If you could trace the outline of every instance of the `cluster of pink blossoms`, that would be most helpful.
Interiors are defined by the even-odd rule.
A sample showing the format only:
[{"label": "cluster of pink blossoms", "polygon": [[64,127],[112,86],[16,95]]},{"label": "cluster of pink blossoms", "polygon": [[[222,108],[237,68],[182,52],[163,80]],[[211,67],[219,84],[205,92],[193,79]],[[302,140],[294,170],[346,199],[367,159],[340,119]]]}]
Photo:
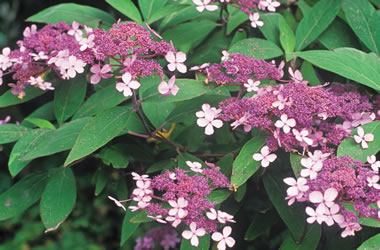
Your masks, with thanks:
[{"label": "cluster of pink blossoms", "polygon": [[[0,57],[0,86],[2,82],[2,77],[11,74],[16,83],[9,83],[13,93],[21,98],[25,95],[25,86],[32,85],[43,90],[54,90],[52,83],[45,80],[48,72],[50,79],[67,79],[74,78],[85,71],[86,66],[90,65],[91,76],[90,80],[91,84],[97,84],[102,79],[113,77],[122,79],[116,85],[117,91],[121,92],[126,96],[130,96],[141,86],[137,79],[155,74],[163,80],[158,87],[158,91],[164,96],[176,95],[179,89],[175,82],[174,75],[167,83],[164,79],[163,69],[156,60],[160,57],[164,57],[168,63],[168,71],[177,71],[184,73],[188,70],[184,64],[187,56],[182,52],[176,52],[173,46],[162,40],[157,41],[152,38],[151,33],[141,26],[131,22],[121,24],[120,22],[116,23],[108,32],[102,29],[93,29],[86,26],[81,26],[78,22],[73,22],[72,26],[62,23],[44,26],[40,31],[35,24],[24,30],[24,39],[17,42],[19,48],[12,51],[8,48],[4,48]],[[122,75],[114,75],[115,71]]]},{"label": "cluster of pink blossoms", "polygon": [[280,2],[273,0],[192,0],[196,7],[197,11],[202,12],[205,10],[210,11],[214,11],[218,10],[219,6],[212,3],[227,4],[231,6],[239,9],[248,15],[251,22],[251,26],[254,28],[264,25],[264,22],[260,20],[260,14],[256,11],[259,10],[273,12],[280,6]]},{"label": "cluster of pink blossoms", "polygon": [[164,226],[162,227],[158,227],[154,228],[148,232],[146,234],[144,237],[140,237],[136,239],[137,244],[136,245],[134,249],[135,250],[152,250],[157,249],[161,247],[165,250],[167,250],[171,248],[175,248],[176,245],[181,241],[177,233],[172,227],[168,226]]},{"label": "cluster of pink blossoms", "polygon": [[[324,221],[329,227],[336,223],[343,229],[342,238],[353,234],[362,228],[358,222],[360,216],[380,220],[380,192],[379,175],[380,161],[376,161],[376,155],[371,155],[367,157],[368,164],[364,164],[349,157],[338,158],[333,155],[338,145],[347,137],[351,137],[365,150],[375,138],[373,134],[364,130],[363,125],[380,119],[379,96],[375,95],[371,99],[366,95],[361,95],[354,86],[334,83],[327,87],[328,83],[322,86],[310,87],[298,70],[294,71],[289,67],[290,80],[281,80],[284,74],[282,62],[277,69],[274,64],[237,54],[230,55],[224,51],[221,64],[204,65],[195,69],[206,73],[208,81],[214,81],[218,84],[237,85],[245,92],[256,92],[253,96],[240,98],[233,97],[221,103],[218,109],[207,104],[203,104],[202,110],[196,113],[198,126],[206,128],[205,134],[213,134],[213,127],[219,128],[223,125],[221,121],[232,121],[231,126],[233,130],[242,125],[246,133],[255,127],[266,132],[267,136],[267,145],[262,148],[260,152],[253,154],[253,160],[261,162],[261,167],[268,167],[277,157],[273,152],[280,148],[290,152],[308,152],[308,158],[301,159],[301,164],[304,168],[300,171],[298,179],[288,177],[283,181],[290,186],[287,191],[288,204],[292,205],[295,201],[313,203],[317,208],[307,207],[305,212],[310,216],[306,221],[312,224],[315,220],[320,224]],[[259,88],[262,79],[269,79],[287,83]],[[358,214],[347,209],[344,204],[353,204],[353,208]],[[351,135],[354,128],[357,128],[357,134]],[[373,207],[376,202],[377,208]]]},{"label": "cluster of pink blossoms", "polygon": [[[213,164],[206,162],[207,168],[203,167],[200,162],[185,161],[190,170],[178,169],[178,168],[173,171],[168,171],[151,179],[148,175],[139,175],[132,172],[133,178],[136,182],[136,188],[133,190],[131,199],[124,201],[118,201],[111,197],[108,197],[125,210],[125,208],[121,203],[131,200],[135,201],[137,205],[129,206],[132,211],[144,210],[148,213],[148,217],[160,223],[166,224],[170,223],[175,229],[182,223],[186,224],[191,229],[182,231],[182,237],[189,240],[193,246],[198,246],[199,242],[198,237],[204,236],[207,232],[212,233],[212,239],[218,242],[218,250],[226,249],[226,245],[232,247],[235,243],[234,239],[230,236],[232,229],[230,226],[225,226],[221,233],[217,232],[217,228],[218,224],[224,224],[230,222],[234,223],[233,216],[221,210],[216,210],[214,204],[206,198],[214,190],[220,188],[228,188],[230,184],[227,178],[221,173],[219,168]],[[156,195],[160,193],[160,197]]]}]

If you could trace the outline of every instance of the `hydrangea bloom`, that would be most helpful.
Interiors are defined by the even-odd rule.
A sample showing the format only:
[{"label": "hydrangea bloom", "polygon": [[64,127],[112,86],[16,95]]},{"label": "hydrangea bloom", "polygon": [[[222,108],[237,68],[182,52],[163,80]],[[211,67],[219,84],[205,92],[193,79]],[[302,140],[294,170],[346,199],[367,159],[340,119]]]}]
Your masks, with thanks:
[{"label": "hydrangea bloom", "polygon": [[196,116],[198,117],[197,122],[198,126],[203,127],[205,127],[205,133],[206,135],[210,135],[214,133],[214,131],[213,127],[219,128],[223,126],[222,120],[216,119],[217,115],[222,111],[220,110],[210,106],[209,104],[203,104],[202,107],[202,111],[200,111],[196,112]]}]

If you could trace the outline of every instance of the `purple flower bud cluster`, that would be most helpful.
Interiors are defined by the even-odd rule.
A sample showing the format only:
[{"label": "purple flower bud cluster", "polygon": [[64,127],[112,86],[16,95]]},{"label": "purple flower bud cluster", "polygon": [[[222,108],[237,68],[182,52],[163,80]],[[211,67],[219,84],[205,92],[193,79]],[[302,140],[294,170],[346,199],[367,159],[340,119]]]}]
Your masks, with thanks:
[{"label": "purple flower bud cluster", "polygon": [[345,87],[341,84],[335,83],[326,88],[322,86],[314,87],[308,86],[306,81],[292,79],[286,84],[270,86],[258,89],[256,94],[249,98],[243,98],[239,100],[235,97],[218,104],[222,112],[217,118],[227,121],[234,121],[231,125],[234,128],[242,124],[247,132],[253,127],[266,131],[268,135],[267,141],[269,148],[273,151],[281,147],[288,151],[298,150],[299,146],[304,149],[319,147],[325,152],[331,152],[331,146],[337,146],[345,138],[351,135],[351,130],[355,127],[372,121],[376,119],[376,108],[371,102],[367,96],[363,96],[355,89],[351,86]]},{"label": "purple flower bud cluster", "polygon": [[[359,161],[353,159],[348,156],[342,157],[333,156],[328,159],[329,154],[323,154],[319,151],[315,151],[314,155],[309,153],[310,158],[303,158],[300,163],[307,168],[300,171],[301,177],[296,180],[290,177],[284,179],[284,182],[290,186],[287,191],[287,199],[290,206],[296,199],[299,203],[307,201],[315,206],[315,210],[311,207],[306,207],[306,213],[310,216],[306,221],[313,224],[316,220],[319,224],[326,223],[329,227],[335,223],[345,230],[341,234],[342,238],[353,234],[361,229],[359,222],[360,217],[371,218],[380,221],[380,192],[379,175],[365,164]],[[355,212],[346,207],[352,205]],[[308,180],[303,177],[309,177]]]},{"label": "purple flower bud cluster", "polygon": [[[24,88],[30,84],[43,90],[53,90],[52,83],[44,81],[48,72],[54,78],[69,79],[84,72],[86,65],[92,65],[91,72],[95,74],[91,76],[91,83],[96,84],[103,78],[109,78],[113,76],[112,71],[116,69],[123,73],[123,80],[116,89],[128,96],[132,95],[132,89],[137,89],[140,85],[135,79],[155,74],[164,79],[163,69],[155,59],[166,56],[169,52],[176,53],[174,47],[162,40],[158,41],[153,39],[150,32],[141,26],[131,22],[124,23],[116,22],[108,32],[102,29],[93,29],[75,22],[71,26],[64,23],[48,24],[38,31],[36,25],[26,28],[24,32],[24,39],[17,42],[19,48],[12,51],[8,48],[4,48],[0,57],[0,86],[2,82],[2,77],[10,73],[17,84],[9,83],[13,93],[21,98],[25,95]],[[176,90],[171,92],[176,95],[178,88],[172,81],[171,87]],[[184,58],[181,63],[185,61],[187,56],[182,53]],[[120,75],[115,78],[122,78]]]},{"label": "purple flower bud cluster", "polygon": [[144,237],[140,237],[136,239],[136,243],[137,243],[134,249],[135,250],[147,250],[151,249],[152,250],[162,248],[165,250],[172,249],[170,248],[175,248],[176,246],[181,240],[178,236],[177,232],[171,227],[169,226],[164,226],[160,227],[152,228],[149,232],[148,231]]},{"label": "purple flower bud cluster", "polygon": [[269,79],[280,80],[282,76],[280,72],[273,63],[268,63],[264,60],[253,58],[240,54],[232,54],[227,56],[220,64],[215,64],[201,70],[206,74],[208,81],[213,81],[220,85],[227,84],[229,85],[234,84],[239,86],[243,83],[247,83],[249,79],[260,80],[265,79]]}]

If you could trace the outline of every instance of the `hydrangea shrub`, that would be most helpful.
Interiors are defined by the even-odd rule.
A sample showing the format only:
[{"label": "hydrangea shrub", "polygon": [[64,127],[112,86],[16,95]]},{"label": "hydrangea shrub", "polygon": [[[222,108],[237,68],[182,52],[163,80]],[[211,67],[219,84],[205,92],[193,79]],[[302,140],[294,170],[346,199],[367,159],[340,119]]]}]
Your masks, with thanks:
[{"label": "hydrangea shrub", "polygon": [[[109,4],[124,15],[117,20],[106,12],[85,5],[65,4],[53,6],[29,18],[34,23],[23,31],[23,40],[2,49],[0,57],[0,83],[6,90],[0,97],[0,107],[4,108],[36,102],[41,106],[33,112],[15,120],[11,111],[0,120],[0,139],[2,154],[7,157],[9,174],[19,180],[0,195],[0,221],[22,214],[40,199],[40,215],[47,234],[59,230],[80,201],[77,196],[80,192],[78,167],[90,165],[95,185],[95,195],[109,197],[104,202],[124,222],[113,227],[121,227],[120,246],[142,249],[244,249],[248,247],[266,249],[330,249],[347,246],[363,249],[375,249],[380,246],[378,230],[380,226],[380,182],[378,153],[380,149],[380,40],[376,23],[380,22],[377,1],[360,0],[318,1],[232,0],[138,1],[138,9],[132,1],[107,0]],[[75,19],[75,14],[86,12],[86,16]],[[73,16],[64,15],[66,10],[73,11]]]}]

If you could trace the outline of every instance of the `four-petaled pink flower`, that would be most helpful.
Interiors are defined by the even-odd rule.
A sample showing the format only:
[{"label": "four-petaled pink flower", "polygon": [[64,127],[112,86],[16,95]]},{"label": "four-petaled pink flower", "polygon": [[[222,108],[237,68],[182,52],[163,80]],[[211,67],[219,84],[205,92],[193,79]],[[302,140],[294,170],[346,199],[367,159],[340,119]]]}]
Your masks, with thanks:
[{"label": "four-petaled pink flower", "polygon": [[140,181],[146,181],[150,180],[149,176],[147,175],[141,175],[141,176],[138,174],[134,172],[132,172],[131,175],[133,176],[133,180]]},{"label": "four-petaled pink flower", "polygon": [[167,216],[165,219],[167,220],[165,221],[172,222],[172,226],[175,228],[181,223],[182,219],[183,218],[179,218],[178,215],[174,215],[176,216]]},{"label": "four-petaled pink flower", "polygon": [[197,172],[202,173],[203,169],[202,171],[202,167],[201,163],[197,162],[186,161],[187,167],[188,165],[193,172]]},{"label": "four-petaled pink flower", "polygon": [[[352,223],[345,225],[344,225],[345,229],[341,234],[341,237],[345,238],[345,237],[349,236],[353,236],[355,235],[355,231],[360,231],[362,228],[359,223],[353,222]],[[342,223],[344,224],[346,223]]]},{"label": "four-petaled pink flower", "polygon": [[197,9],[198,12],[203,12],[205,9],[209,11],[214,11],[218,9],[218,6],[214,5],[212,5],[210,4],[211,0],[193,0],[193,3],[197,5],[196,9]]},{"label": "four-petaled pink flower", "polygon": [[290,128],[293,127],[295,127],[296,123],[295,119],[291,118],[289,120],[287,114],[282,114],[279,121],[278,119],[275,124],[275,126],[278,128],[282,128],[284,132],[286,134],[290,132]]},{"label": "four-petaled pink flower", "polygon": [[223,228],[223,234],[219,232],[214,232],[212,235],[212,239],[217,242],[219,242],[217,245],[218,250],[225,250],[226,248],[226,244],[228,247],[232,247],[235,245],[235,241],[230,235],[232,231],[232,228],[229,226],[227,226]]},{"label": "four-petaled pink flower", "polygon": [[351,122],[352,127],[356,127],[362,125],[372,122],[376,117],[375,113],[371,112],[364,112],[360,113],[356,113],[352,114],[352,124]]},{"label": "four-petaled pink flower", "polygon": [[304,142],[308,145],[312,145],[313,144],[313,140],[306,136],[310,135],[309,134],[309,132],[305,129],[304,129],[300,132],[296,129],[292,129],[292,132],[295,137],[297,141],[302,142],[300,143]]},{"label": "four-petaled pink flower", "polygon": [[249,18],[251,22],[251,26],[254,28],[261,26],[265,25],[264,24],[264,22],[258,19],[260,18],[260,14],[256,12],[257,13],[251,13],[249,16]]},{"label": "four-petaled pink flower", "polygon": [[326,219],[324,222],[329,226],[332,226],[334,223],[334,221],[339,225],[343,223],[345,220],[343,216],[344,215],[338,214],[340,208],[338,204],[333,204],[329,210],[328,207],[325,211]]},{"label": "four-petaled pink flower", "polygon": [[286,184],[290,186],[287,190],[287,197],[284,199],[289,199],[288,205],[290,206],[291,205],[295,202],[296,199],[300,199],[307,190],[309,190],[309,186],[307,185],[307,181],[305,178],[301,177],[296,180],[294,178],[290,177],[288,177],[283,180]]},{"label": "four-petaled pink flower", "polygon": [[368,186],[371,187],[376,188],[374,189],[380,190],[380,184],[378,184],[380,177],[378,175],[374,175],[371,177],[367,177]]},{"label": "four-petaled pink flower", "polygon": [[259,5],[265,9],[266,8],[271,12],[275,12],[277,7],[281,6],[280,5],[280,2],[269,0],[264,0],[260,1]]},{"label": "four-petaled pink flower", "polygon": [[372,170],[378,173],[380,168],[380,161],[376,161],[376,156],[374,155],[369,155],[371,156],[367,156],[367,161],[370,165],[371,163],[371,166]]},{"label": "four-petaled pink flower", "polygon": [[272,105],[272,106],[276,108],[276,106],[279,110],[283,110],[285,107],[286,104],[287,106],[291,105],[291,101],[288,101],[288,98],[284,98],[283,95],[279,94],[277,96],[277,101],[273,102]]},{"label": "four-petaled pink flower", "polygon": [[327,207],[331,207],[330,208],[335,204],[334,201],[336,198],[338,194],[338,191],[334,188],[329,188],[323,194],[319,191],[314,191],[309,194],[309,200],[313,203],[317,203],[319,204],[317,208],[321,209],[322,213],[326,213],[325,212],[327,209]]},{"label": "four-petaled pink flower", "polygon": [[235,218],[231,215],[225,212],[219,210],[217,211],[218,215],[217,218],[220,223],[225,224],[226,222],[230,222],[235,223],[236,221],[232,219]]},{"label": "four-petaled pink flower", "polygon": [[183,218],[187,216],[188,212],[188,211],[184,209],[188,205],[188,201],[186,200],[182,197],[179,197],[177,201],[171,200],[168,201],[169,205],[173,208],[171,209],[170,209],[168,214],[171,216],[179,215],[178,216],[179,218]]},{"label": "four-petaled pink flower", "polygon": [[169,51],[165,57],[165,58],[169,63],[167,66],[170,71],[175,71],[176,68],[180,73],[185,73],[187,72],[187,68],[185,64],[184,63],[186,60],[186,54],[182,52],[172,53],[174,52]]},{"label": "four-petaled pink flower", "polygon": [[35,53],[30,53],[30,54],[33,58],[34,61],[43,60],[49,59],[48,58],[47,54],[46,56],[45,53],[42,51],[37,54]]},{"label": "four-petaled pink flower", "polygon": [[152,219],[160,223],[164,224],[168,223],[166,221],[162,219],[162,215],[150,216],[152,215],[147,215],[147,217]]},{"label": "four-petaled pink flower", "polygon": [[88,48],[92,48],[96,45],[95,44],[93,40],[95,39],[95,35],[93,34],[92,34],[87,38],[82,38],[79,42],[80,46],[81,44],[80,50],[83,51],[87,49]]},{"label": "four-petaled pink flower", "polygon": [[225,61],[230,59],[230,53],[228,51],[224,50],[222,52],[223,57],[222,55],[221,61]]},{"label": "four-petaled pink flower", "polygon": [[305,211],[310,217],[307,218],[307,222],[310,224],[314,223],[316,221],[320,224],[326,220],[327,219],[325,215],[324,214],[324,208],[318,207],[315,211],[314,209],[310,207],[306,207]]},{"label": "four-petaled pink flower", "polygon": [[203,127],[205,127],[205,133],[206,135],[210,135],[214,133],[214,131],[213,127],[219,128],[223,126],[223,122],[219,119],[215,119],[217,115],[222,111],[213,107],[209,107],[211,106],[207,103],[202,105],[202,111],[200,111],[196,112],[196,116],[198,117],[197,122],[198,126]]},{"label": "four-petaled pink flower", "polygon": [[12,62],[10,60],[9,55],[11,51],[9,47],[5,47],[7,48],[3,48],[2,53],[1,55],[0,53],[0,67],[3,71],[12,66]]},{"label": "four-petaled pink flower", "polygon": [[310,177],[310,179],[315,179],[317,176],[317,172],[319,172],[322,168],[323,165],[322,162],[315,162],[310,158],[302,158],[301,161],[301,165],[305,167],[307,169],[303,169],[300,171],[300,175],[303,177]]},{"label": "four-petaled pink flower", "polygon": [[150,186],[151,182],[149,181],[137,181],[136,184],[137,188],[134,189],[132,193],[137,196],[141,196],[141,197],[152,194],[153,192]]},{"label": "four-petaled pink flower", "polygon": [[141,209],[146,207],[147,206],[148,206],[149,201],[153,198],[150,196],[137,196],[132,199],[137,202],[137,206]]},{"label": "four-petaled pink flower", "polygon": [[374,140],[374,135],[370,133],[365,134],[364,129],[362,127],[358,127],[357,131],[358,135],[354,135],[354,139],[356,143],[361,143],[361,147],[364,149],[368,148],[368,146],[367,142],[370,142]]},{"label": "four-petaled pink flower", "polygon": [[32,24],[31,27],[26,27],[23,33],[23,35],[26,39],[26,37],[30,37],[31,36],[37,32],[37,26],[34,24]]},{"label": "four-petaled pink flower", "polygon": [[259,90],[258,86],[260,85],[260,81],[253,81],[252,79],[248,79],[247,81],[248,82],[244,84],[244,88],[245,87],[247,88],[247,92],[257,91],[256,92]]},{"label": "four-petaled pink flower", "polygon": [[129,73],[127,72],[122,75],[122,81],[124,82],[119,82],[116,84],[116,88],[119,92],[123,92],[123,94],[125,97],[134,95],[133,94],[132,89],[137,89],[140,87],[140,83],[134,80],[132,80],[132,75]]},{"label": "four-petaled pink flower", "polygon": [[162,94],[163,97],[169,96],[171,94],[174,96],[178,93],[179,89],[179,88],[176,84],[175,86],[175,81],[176,79],[174,75],[167,81],[169,82],[163,81],[159,84],[158,89],[159,93]]},{"label": "four-petaled pink flower", "polygon": [[265,146],[261,149],[260,153],[257,153],[253,154],[253,159],[256,161],[261,161],[261,166],[264,167],[268,167],[271,162],[274,162],[277,157],[277,155],[275,154],[270,154],[269,148],[268,146]]},{"label": "four-petaled pink flower", "polygon": [[82,37],[83,33],[83,32],[80,28],[80,24],[78,23],[79,22],[73,21],[72,25],[72,29],[68,31],[68,34],[72,36],[78,37]]},{"label": "four-petaled pink flower", "polygon": [[72,78],[75,78],[77,72],[78,73],[82,73],[84,72],[84,68],[86,65],[86,63],[80,59],[77,59],[76,56],[69,56],[67,59],[62,62],[62,68],[66,70],[67,70],[67,75]]},{"label": "four-petaled pink flower", "polygon": [[298,83],[304,83],[307,81],[303,81],[303,77],[301,72],[299,70],[295,70],[293,73],[293,69],[290,67],[289,66],[288,71],[290,76],[292,80]]},{"label": "four-petaled pink flower", "polygon": [[200,244],[199,243],[198,237],[204,236],[206,234],[206,230],[203,228],[198,228],[198,230],[195,222],[192,222],[190,225],[190,231],[188,230],[183,231],[182,233],[182,237],[186,239],[190,240],[191,245],[196,247]]},{"label": "four-petaled pink flower", "polygon": [[101,68],[99,64],[94,64],[90,69],[91,72],[95,74],[91,76],[90,81],[91,84],[97,84],[102,79],[100,78],[106,79],[112,77],[112,74],[107,73],[110,72],[112,72],[112,67],[108,64],[106,64]]},{"label": "four-petaled pink flower", "polygon": [[202,69],[206,68],[210,66],[210,63],[203,63],[203,64],[198,66],[194,66],[190,68],[190,71],[193,71]]}]

